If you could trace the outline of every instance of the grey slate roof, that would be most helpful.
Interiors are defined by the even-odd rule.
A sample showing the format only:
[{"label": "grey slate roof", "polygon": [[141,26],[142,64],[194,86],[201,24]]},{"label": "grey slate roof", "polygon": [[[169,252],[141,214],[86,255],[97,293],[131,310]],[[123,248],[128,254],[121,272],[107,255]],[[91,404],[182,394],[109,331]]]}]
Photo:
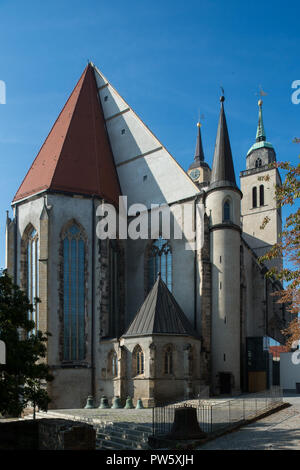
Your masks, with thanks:
[{"label": "grey slate roof", "polygon": [[200,339],[198,334],[194,329],[171,293],[159,275],[155,283],[126,332],[122,337],[154,335],[157,334],[164,335],[168,335],[172,334],[177,335],[192,336]]},{"label": "grey slate roof", "polygon": [[236,182],[232,156],[230,143],[227,126],[223,103],[224,101],[223,95],[220,100],[221,102],[221,107],[218,127],[215,148],[212,171],[210,189],[221,186],[230,186],[237,187]]}]

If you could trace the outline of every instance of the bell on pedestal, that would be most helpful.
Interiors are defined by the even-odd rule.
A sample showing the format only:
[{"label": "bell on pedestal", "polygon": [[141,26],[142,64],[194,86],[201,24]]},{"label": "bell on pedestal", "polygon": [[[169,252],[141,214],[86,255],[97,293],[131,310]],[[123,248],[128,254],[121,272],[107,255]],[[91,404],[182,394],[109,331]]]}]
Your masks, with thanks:
[{"label": "bell on pedestal", "polygon": [[108,402],[108,400],[106,396],[102,396],[101,399],[99,407],[101,409],[106,409],[110,408]]},{"label": "bell on pedestal", "polygon": [[136,409],[144,409],[143,403],[141,399],[140,398],[137,400]]},{"label": "bell on pedestal", "polygon": [[202,439],[206,437],[206,435],[199,426],[197,418],[197,412],[196,408],[190,407],[185,406],[185,407],[176,408],[175,411],[174,421],[172,427],[171,432],[164,437],[167,439],[186,440],[195,439]]},{"label": "bell on pedestal", "polygon": [[131,397],[127,397],[125,407],[123,408],[128,409],[132,409],[134,408],[133,404],[132,399]]},{"label": "bell on pedestal", "polygon": [[86,404],[84,408],[85,409],[93,409],[95,408],[94,403],[94,401],[93,396],[88,396]]},{"label": "bell on pedestal", "polygon": [[115,396],[117,397],[114,397],[112,406],[110,407],[113,409],[118,409],[122,408],[121,401],[119,396]]}]

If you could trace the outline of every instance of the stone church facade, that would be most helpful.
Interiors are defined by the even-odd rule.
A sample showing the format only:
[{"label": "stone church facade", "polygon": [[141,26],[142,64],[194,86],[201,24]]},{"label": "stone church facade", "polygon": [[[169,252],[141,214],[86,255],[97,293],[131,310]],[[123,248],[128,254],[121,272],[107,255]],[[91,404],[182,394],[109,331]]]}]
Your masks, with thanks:
[{"label": "stone church facade", "polygon": [[[262,102],[259,103],[259,121],[256,139],[246,158],[246,170],[240,174],[240,189],[236,181],[222,96],[212,170],[205,161],[199,123],[194,161],[186,173],[93,63],[89,63],[66,103],[12,201],[13,217],[6,216],[6,268],[35,305],[34,317],[36,328],[50,332],[46,359],[56,379],[48,386],[53,408],[79,408],[84,406],[88,396],[92,395],[97,406],[103,394],[111,400],[118,395],[124,401],[129,394],[136,401],[141,398],[145,406],[197,395],[203,386],[209,386],[213,394],[247,391],[254,379],[249,368],[248,339],[271,337],[282,343],[281,331],[289,321],[284,306],[277,304],[272,293],[282,287],[277,281],[265,278],[266,266],[259,264],[258,257],[277,241],[281,231],[281,215],[274,202],[275,184],[281,184],[278,171],[267,166],[277,159],[273,147],[266,140],[262,117]],[[96,229],[99,218],[96,212],[105,204],[111,204],[119,211],[120,196],[127,196],[127,205],[142,204],[150,211],[152,204],[166,204],[170,209],[172,228],[183,227],[183,238],[164,238],[160,230],[150,238],[125,239],[119,232],[116,239],[98,239]],[[183,222],[185,210],[191,214],[194,230],[202,224],[203,242],[195,249],[186,249],[192,238]],[[262,371],[262,385],[268,386],[268,369]],[[271,221],[263,231],[260,227],[266,214]],[[268,175],[268,183],[257,177]],[[37,296],[42,302],[34,303]]]}]

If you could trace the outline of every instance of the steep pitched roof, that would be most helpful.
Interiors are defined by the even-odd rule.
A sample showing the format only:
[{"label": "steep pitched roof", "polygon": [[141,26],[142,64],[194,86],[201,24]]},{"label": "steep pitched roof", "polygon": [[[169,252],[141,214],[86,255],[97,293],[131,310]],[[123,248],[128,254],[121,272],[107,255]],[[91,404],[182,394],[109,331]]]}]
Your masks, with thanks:
[{"label": "steep pitched roof", "polygon": [[199,188],[192,180],[160,141],[126,101],[98,69],[95,65],[94,69],[107,128],[122,191],[128,198],[128,206],[138,202],[144,204],[149,210],[152,204],[160,204],[165,203],[170,204],[179,200],[194,196],[199,193]]},{"label": "steep pitched roof", "polygon": [[59,191],[76,194],[91,195],[103,197],[109,202],[117,204],[120,193],[120,187],[104,119],[93,68],[90,63],[85,69],[39,152],[16,194],[13,201],[14,202],[46,190]]},{"label": "steep pitched roof", "polygon": [[221,107],[219,120],[216,140],[212,171],[210,188],[221,186],[231,186],[236,187],[235,175],[232,156],[230,143],[226,120],[223,102],[225,98],[222,96],[220,99],[221,103]]},{"label": "steep pitched roof", "polygon": [[165,335],[176,335],[193,336],[199,338],[198,333],[195,331],[173,296],[159,275],[155,283],[126,332],[122,337],[154,335],[156,334]]}]

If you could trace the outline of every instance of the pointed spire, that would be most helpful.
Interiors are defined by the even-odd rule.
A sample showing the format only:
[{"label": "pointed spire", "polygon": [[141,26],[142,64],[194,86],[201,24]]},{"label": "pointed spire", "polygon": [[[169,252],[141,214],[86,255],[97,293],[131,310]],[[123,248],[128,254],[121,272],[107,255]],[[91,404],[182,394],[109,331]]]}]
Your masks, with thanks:
[{"label": "pointed spire", "polygon": [[194,158],[195,162],[196,162],[199,164],[204,161],[204,155],[202,143],[201,132],[201,125],[203,125],[199,122],[197,122],[197,126],[198,130],[197,137],[195,153]]},{"label": "pointed spire", "polygon": [[211,183],[210,187],[219,186],[232,186],[236,187],[236,183],[232,155],[226,120],[224,108],[224,96],[222,95],[220,99],[221,105],[220,115],[219,120],[214,155],[212,172]]},{"label": "pointed spire", "polygon": [[258,102],[259,110],[259,114],[257,131],[256,136],[256,142],[266,141],[266,136],[263,123],[262,110],[262,105],[263,101],[260,99]]},{"label": "pointed spire", "polygon": [[191,170],[195,168],[204,167],[208,167],[207,163],[205,161],[203,147],[202,143],[201,128],[202,124],[199,120],[197,123],[197,128],[198,128],[196,144],[194,159],[193,163],[189,166],[189,170]]}]

